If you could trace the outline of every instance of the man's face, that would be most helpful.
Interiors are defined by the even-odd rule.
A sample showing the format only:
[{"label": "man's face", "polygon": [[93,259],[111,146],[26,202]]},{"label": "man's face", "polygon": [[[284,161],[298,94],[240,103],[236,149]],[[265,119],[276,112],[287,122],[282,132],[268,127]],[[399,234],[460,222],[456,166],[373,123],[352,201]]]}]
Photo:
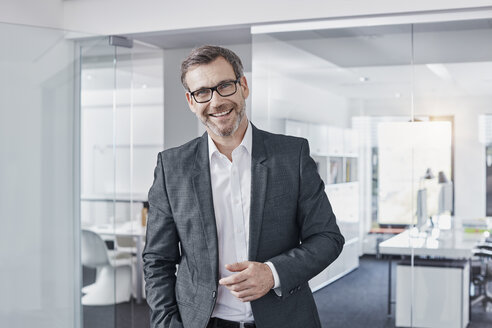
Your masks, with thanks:
[{"label": "man's face", "polygon": [[[207,128],[208,132],[223,137],[232,136],[237,130],[241,121],[245,115],[245,100],[249,94],[249,89],[244,75],[237,85],[237,91],[233,95],[225,97],[220,96],[216,91],[213,92],[212,99],[208,102],[198,104],[189,92],[185,94],[190,108]],[[204,88],[209,88],[214,87],[223,82],[237,80],[232,66],[223,57],[219,57],[211,63],[201,65],[197,65],[189,70],[185,77],[189,88],[192,92]]]}]

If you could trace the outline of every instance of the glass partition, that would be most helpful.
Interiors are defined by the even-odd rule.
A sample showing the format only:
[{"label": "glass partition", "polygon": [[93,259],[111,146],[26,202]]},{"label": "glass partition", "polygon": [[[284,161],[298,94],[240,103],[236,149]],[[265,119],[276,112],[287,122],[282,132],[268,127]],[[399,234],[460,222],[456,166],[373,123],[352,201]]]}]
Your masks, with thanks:
[{"label": "glass partition", "polygon": [[80,287],[78,233],[79,216],[78,211],[78,112],[76,87],[77,75],[76,49],[65,31],[6,24],[0,24],[0,189],[0,211],[2,226],[0,233],[0,327],[80,327]]},{"label": "glass partition", "polygon": [[[311,289],[318,295],[317,302],[325,302],[327,286],[338,280],[351,279],[347,275],[359,267],[359,256],[368,253],[376,254],[384,228],[401,227],[401,223],[393,217],[387,222],[381,222],[381,204],[400,205],[381,194],[382,175],[387,176],[389,172],[381,171],[380,160],[380,125],[407,124],[412,118],[412,78],[411,26],[407,25],[392,26],[362,27],[275,33],[253,35],[253,103],[252,121],[258,126],[271,131],[307,138],[310,144],[311,155],[317,163],[320,176],[325,181],[325,191],[337,217],[337,221],[346,240],[342,253],[336,261],[310,281]],[[345,294],[340,289],[338,294],[331,294],[330,300],[347,306],[318,306],[323,326],[329,326],[336,322],[353,324],[354,314],[351,309],[362,307],[371,302],[377,309],[360,321],[366,326],[382,327],[387,324],[386,313],[386,292],[379,300],[369,300],[370,296],[361,290]],[[397,176],[400,186],[409,191],[399,196],[403,200],[411,194],[412,184],[405,176]],[[362,258],[363,264],[372,265],[373,259]],[[387,270],[384,266],[375,272],[386,274]],[[381,284],[381,278],[367,284]],[[405,210],[411,211],[410,205]]]},{"label": "glass partition", "polygon": [[[492,95],[490,76],[492,65],[492,19],[420,24],[414,26],[415,86],[415,113],[428,119],[433,125],[446,126],[446,131],[438,130],[435,126],[426,141],[427,145],[434,144],[434,149],[427,148],[426,156],[414,161],[413,166],[417,174],[424,178],[419,190],[427,192],[423,194],[422,203],[427,203],[427,211],[424,215],[417,240],[425,240],[426,253],[437,249],[434,255],[423,262],[422,256],[416,257],[413,275],[413,289],[412,320],[414,326],[437,325],[452,327],[465,327],[470,318],[472,326],[488,326],[492,323],[490,291],[491,255],[483,252],[483,247],[490,250],[490,231],[492,224],[486,214],[486,138],[481,138],[479,125],[485,133],[492,125],[482,118],[491,113]],[[422,174],[430,168],[432,175]],[[416,255],[422,252],[416,248]],[[435,302],[442,302],[436,307]]]},{"label": "glass partition", "polygon": [[274,132],[303,137],[309,140],[311,151],[346,242],[343,252],[335,262],[310,281],[324,326],[348,323],[354,327],[466,327],[473,312],[473,322],[491,324],[492,316],[477,305],[486,297],[487,284],[477,282],[485,277],[487,259],[473,257],[472,249],[490,234],[491,223],[486,217],[486,167],[491,166],[487,153],[490,105],[492,93],[487,76],[490,67],[492,30],[490,20],[320,29],[295,31],[295,24],[291,31],[253,34],[252,122],[259,127]]}]

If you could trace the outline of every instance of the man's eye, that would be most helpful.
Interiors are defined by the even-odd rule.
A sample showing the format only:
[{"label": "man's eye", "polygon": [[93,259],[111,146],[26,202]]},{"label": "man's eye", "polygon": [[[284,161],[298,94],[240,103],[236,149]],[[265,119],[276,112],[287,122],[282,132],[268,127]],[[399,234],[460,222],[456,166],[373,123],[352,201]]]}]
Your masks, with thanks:
[{"label": "man's eye", "polygon": [[218,87],[218,89],[225,89],[233,87],[234,83],[233,85],[233,82],[227,82],[220,84]]},{"label": "man's eye", "polygon": [[194,95],[198,97],[202,97],[208,95],[210,91],[210,90],[205,89],[203,90],[199,90],[195,92],[194,91]]}]

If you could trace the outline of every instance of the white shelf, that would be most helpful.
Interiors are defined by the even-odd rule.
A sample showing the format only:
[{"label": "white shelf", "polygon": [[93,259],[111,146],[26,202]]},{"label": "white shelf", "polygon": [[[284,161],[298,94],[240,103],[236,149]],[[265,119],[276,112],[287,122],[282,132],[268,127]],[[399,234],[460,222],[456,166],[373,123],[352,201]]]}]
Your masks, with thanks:
[{"label": "white shelf", "polygon": [[285,120],[285,133],[291,135],[308,139],[310,147],[311,155],[317,164],[319,173],[325,184],[325,191],[328,196],[342,233],[346,239],[345,245],[339,257],[329,266],[309,282],[311,289],[315,291],[342,277],[357,268],[359,264],[359,208],[358,157],[358,133],[351,129],[299,121]]},{"label": "white shelf", "polygon": [[358,249],[358,242],[357,238],[353,238],[350,242],[345,244],[341,254],[331,265],[326,268],[320,273],[309,281],[310,288],[313,292],[318,290],[339,279],[354,270],[358,268],[359,264]]}]

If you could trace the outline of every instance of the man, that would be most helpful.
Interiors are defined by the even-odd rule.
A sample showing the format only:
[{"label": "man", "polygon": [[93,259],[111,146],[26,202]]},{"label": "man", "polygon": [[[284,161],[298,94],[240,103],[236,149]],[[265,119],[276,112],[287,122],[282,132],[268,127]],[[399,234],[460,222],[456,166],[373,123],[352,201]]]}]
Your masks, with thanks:
[{"label": "man", "polygon": [[153,186],[149,192],[150,207],[147,229],[147,241],[143,255],[147,297],[151,310],[151,327],[210,328],[214,327],[309,328],[320,327],[320,321],[308,281],[336,259],[342,249],[344,242],[314,162],[310,157],[308,144],[305,139],[272,134],[255,128],[246,118],[245,103],[249,90],[240,59],[231,50],[213,46],[203,46],[192,51],[182,64],[182,82],[186,90],[186,98],[190,109],[206,127],[207,133],[179,147],[159,153]]}]

